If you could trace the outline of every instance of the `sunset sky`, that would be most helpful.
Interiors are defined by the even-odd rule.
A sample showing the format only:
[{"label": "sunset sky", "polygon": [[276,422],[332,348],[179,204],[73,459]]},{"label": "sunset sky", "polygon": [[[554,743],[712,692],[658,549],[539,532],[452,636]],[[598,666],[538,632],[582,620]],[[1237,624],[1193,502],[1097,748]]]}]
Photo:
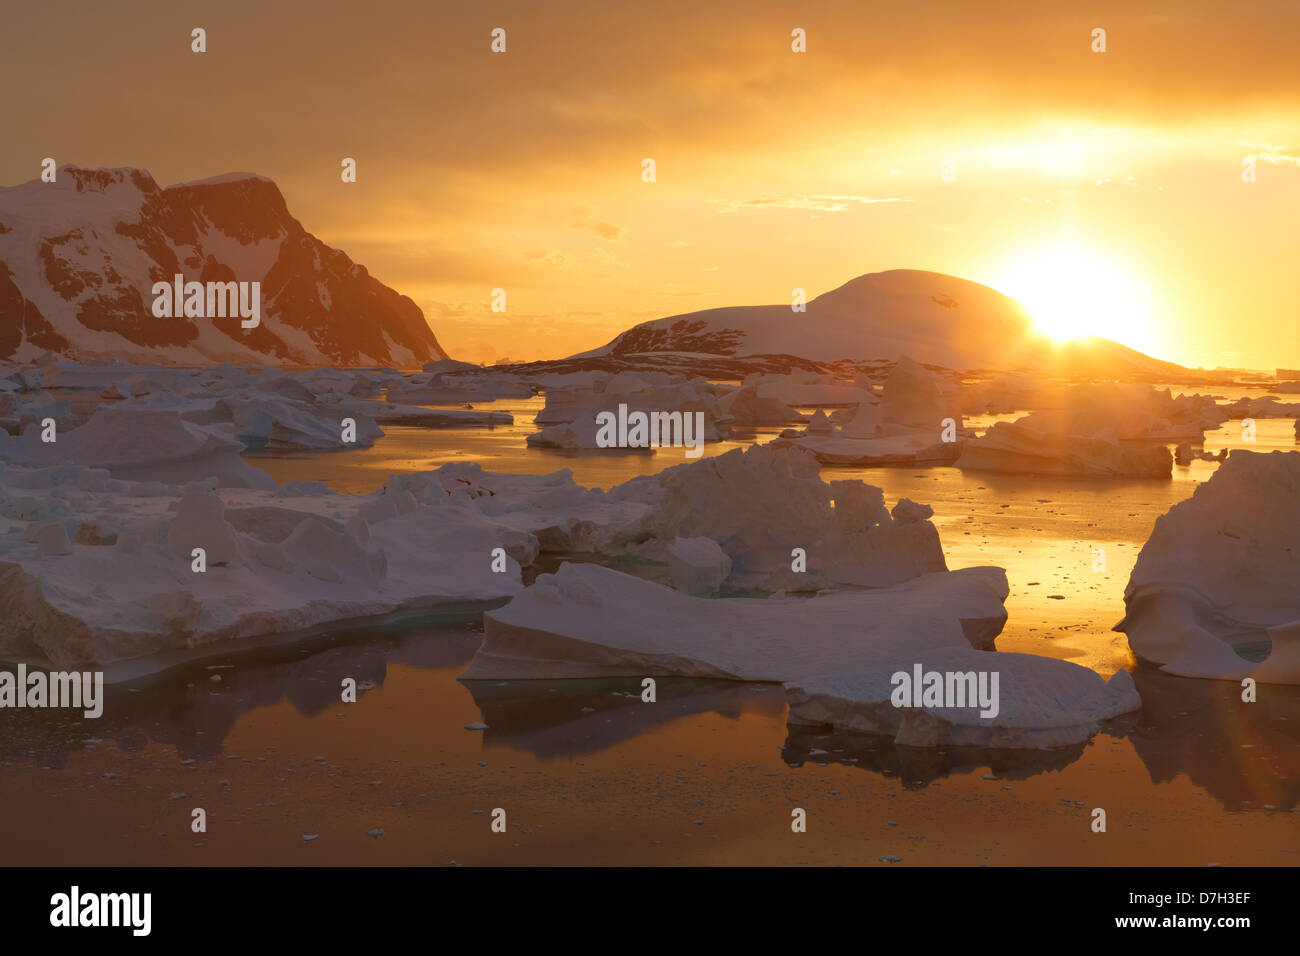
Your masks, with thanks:
[{"label": "sunset sky", "polygon": [[[274,178],[302,225],[417,302],[451,355],[473,361],[549,359],[596,346],[643,319],[714,306],[787,302],[796,285],[814,296],[863,273],[906,267],[958,274],[1022,298],[1052,332],[1075,324],[1170,360],[1199,366],[1300,367],[1300,310],[1295,284],[1300,212],[1300,4],[1283,2],[1134,4],[773,2],[334,2],[305,5],[254,3],[10,5],[0,43],[5,109],[0,184],[36,179],[42,157],[83,166],[143,166],[163,185],[244,169]],[[507,54],[489,52],[491,28],[507,29]],[[358,183],[340,182],[341,158],[357,158]],[[208,53],[190,53],[190,30],[207,29]],[[508,312],[489,312],[492,288],[507,289]],[[790,52],[793,28],[807,30],[807,54]],[[641,182],[642,158],[655,158],[658,182]],[[1095,27],[1107,30],[1105,54],[1090,51]],[[1256,182],[1241,181],[1244,158],[1255,157]],[[943,181],[943,161],[951,159],[956,181]]]}]

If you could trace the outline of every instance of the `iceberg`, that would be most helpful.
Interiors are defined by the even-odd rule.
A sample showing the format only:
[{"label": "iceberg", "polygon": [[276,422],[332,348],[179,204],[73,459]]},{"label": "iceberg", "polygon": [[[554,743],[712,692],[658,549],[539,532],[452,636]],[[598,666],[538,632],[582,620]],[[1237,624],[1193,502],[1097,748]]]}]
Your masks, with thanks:
[{"label": "iceberg", "polygon": [[1250,677],[1262,682],[1300,685],[1300,452],[1261,453],[1234,450],[1208,481],[1158,519],[1135,564],[1124,594],[1126,614],[1114,629],[1126,633],[1134,654],[1180,676],[1237,680]]},{"label": "iceberg", "polygon": [[636,479],[610,492],[621,500],[645,490],[650,506],[639,520],[633,521],[606,539],[601,549],[609,554],[666,564],[666,549],[679,537],[705,537],[716,542],[734,563],[728,584],[737,589],[796,590],[805,591],[834,586],[887,586],[927,573],[947,570],[935,525],[911,508],[888,510],[881,489],[857,480],[822,482],[816,458],[804,449],[768,445],[754,446],[667,469],[652,479]]},{"label": "iceberg", "polygon": [[[1041,749],[1063,747],[1085,741],[1099,730],[1102,721],[1140,709],[1141,701],[1129,672],[1120,670],[1107,681],[1090,669],[1062,660],[1021,653],[995,652],[955,646],[924,650],[873,669],[852,673],[839,671],[787,682],[788,722],[795,726],[832,726],[837,732],[888,735],[900,746],[966,746],[1019,749]],[[948,678],[945,684],[963,694],[987,675],[995,691],[996,712],[989,716],[972,698],[962,707],[944,699],[945,706],[899,706],[899,690],[914,670]]]},{"label": "iceberg", "polygon": [[778,682],[824,673],[856,670],[912,658],[923,650],[944,647],[989,648],[1005,622],[1006,576],[1000,568],[981,567],[924,575],[890,588],[840,592],[808,598],[699,598],[598,565],[565,563],[553,574],[544,574],[502,608],[485,613],[485,638],[462,679],[566,678],[671,676]]},{"label": "iceberg", "polygon": [[717,592],[730,574],[732,566],[732,560],[713,539],[705,537],[684,538],[678,537],[667,550],[670,571],[674,587],[679,591],[698,596],[706,596]]},{"label": "iceberg", "polygon": [[107,470],[116,479],[131,481],[159,481],[176,485],[215,476],[223,487],[274,489],[277,483],[268,474],[245,463],[239,456],[244,447],[240,442],[184,420],[179,412],[113,405],[99,407],[89,421],[47,443],[42,440],[41,429],[32,425],[17,439],[0,432],[0,461],[40,468],[62,465]]},{"label": "iceberg", "polygon": [[981,437],[963,442],[956,466],[962,470],[1009,472],[1051,476],[1124,478],[1131,477],[1169,478],[1172,474],[1173,458],[1165,445],[1124,444],[1109,425],[1089,434],[1078,434],[1065,412],[1050,411],[1031,414],[1014,422],[997,422]]}]

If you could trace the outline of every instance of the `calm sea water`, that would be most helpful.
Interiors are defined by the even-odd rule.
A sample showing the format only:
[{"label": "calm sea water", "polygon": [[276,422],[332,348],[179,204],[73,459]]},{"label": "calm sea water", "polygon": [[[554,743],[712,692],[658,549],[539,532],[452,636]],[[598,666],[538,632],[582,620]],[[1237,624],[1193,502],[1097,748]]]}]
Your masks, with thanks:
[{"label": "calm sea water", "polygon": [[[90,723],[55,712],[7,711],[0,727],[0,845],[5,863],[246,864],[877,864],[885,855],[909,864],[1295,864],[1300,861],[1300,688],[1262,686],[1258,703],[1243,704],[1236,684],[1178,679],[1138,665],[1111,626],[1121,616],[1123,584],[1155,518],[1213,474],[1213,465],[1199,462],[1168,481],[1106,482],[964,474],[954,469],[826,469],[823,478],[858,477],[883,487],[888,501],[904,496],[933,505],[950,568],[992,563],[1007,568],[1012,590],[1001,648],[1072,659],[1108,675],[1121,666],[1133,670],[1145,707],[1079,747],[1031,753],[899,748],[883,739],[789,734],[780,686],[707,681],[660,681],[658,704],[642,704],[636,681],[458,681],[482,634],[478,615],[338,633],[309,645],[203,663],[146,684],[114,688],[103,719]],[[565,454],[523,446],[541,401],[494,402],[517,416],[513,427],[438,431],[395,428],[370,451],[248,458],[280,479],[324,480],[340,491],[371,491],[394,473],[467,458],[490,470],[541,473],[569,467],[580,482],[605,487],[682,461],[680,449],[647,455]],[[1264,421],[1254,445],[1240,445],[1238,422],[1207,436],[1206,447],[1295,448],[1290,421]],[[338,702],[345,676],[364,688],[357,704]],[[790,832],[793,808],[808,811],[807,833]],[[1096,806],[1108,813],[1108,833],[1089,830]],[[207,833],[190,830],[195,807],[207,811]],[[497,809],[506,814],[506,833],[489,828]],[[1096,548],[1106,551],[1106,571],[1092,571]],[[753,438],[708,447],[714,455]]]}]

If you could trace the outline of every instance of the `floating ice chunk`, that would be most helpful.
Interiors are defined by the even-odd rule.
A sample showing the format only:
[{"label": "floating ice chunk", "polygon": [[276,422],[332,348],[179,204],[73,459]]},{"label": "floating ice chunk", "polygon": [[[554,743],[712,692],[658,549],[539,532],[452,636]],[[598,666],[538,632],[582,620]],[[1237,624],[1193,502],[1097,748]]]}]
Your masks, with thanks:
[{"label": "floating ice chunk", "polygon": [[[955,398],[941,391],[932,374],[904,357],[896,364],[887,384],[885,402],[877,402],[872,392],[856,408],[840,410],[829,419],[841,423],[838,432],[816,416],[802,433],[783,433],[773,444],[798,446],[812,452],[823,465],[914,466],[930,464],[951,464],[960,453],[961,445],[957,438],[973,437],[974,433],[960,426],[961,418]],[[953,435],[945,434],[948,427],[953,429]]]},{"label": "floating ice chunk", "polygon": [[853,427],[851,422],[840,433],[816,436],[810,429],[806,434],[788,438],[784,436],[771,442],[777,446],[795,446],[811,452],[821,464],[836,466],[914,466],[952,464],[963,449],[960,441],[944,442],[939,427],[913,427],[890,425],[874,427],[872,437],[849,437],[846,433]]},{"label": "floating ice chunk", "polygon": [[731,559],[712,538],[704,537],[682,538],[678,536],[667,550],[670,571],[674,587],[678,590],[690,594],[703,596],[715,593],[730,574],[732,566]]},{"label": "floating ice chunk", "polygon": [[361,414],[373,417],[378,424],[430,428],[469,427],[480,427],[512,424],[514,419],[511,414],[499,411],[478,410],[465,408],[426,408],[422,406],[389,402],[354,401],[340,405],[340,410],[352,415]]},{"label": "floating ice chunk", "polygon": [[1300,529],[1300,452],[1259,453],[1234,450],[1211,478],[1158,519],[1135,564],[1124,595],[1126,615],[1114,628],[1127,634],[1134,653],[1178,676],[1233,679],[1249,677],[1268,682],[1300,684]]},{"label": "floating ice chunk", "polygon": [[880,403],[874,402],[860,404],[849,418],[843,422],[838,434],[843,438],[860,439],[876,438],[881,436],[881,426],[883,422]]},{"label": "floating ice chunk", "polygon": [[777,395],[763,394],[758,386],[746,385],[720,396],[718,401],[719,413],[734,426],[753,427],[771,427],[784,425],[801,419],[800,414]]},{"label": "floating ice chunk", "polygon": [[809,436],[822,436],[834,434],[835,428],[825,413],[820,407],[812,415],[807,427],[806,432]]},{"label": "floating ice chunk", "polygon": [[457,501],[468,504],[495,524],[529,535],[542,550],[569,553],[604,551],[606,539],[618,528],[629,525],[650,511],[650,500],[656,500],[662,493],[658,486],[646,481],[643,487],[626,484],[610,492],[579,486],[568,469],[543,476],[486,472],[476,463],[450,463],[430,472],[392,476],[386,488],[408,490],[422,503]]},{"label": "floating ice chunk", "polygon": [[225,506],[220,497],[212,490],[191,486],[180,499],[178,510],[167,531],[168,548],[173,555],[188,562],[195,548],[203,548],[207,566],[230,564],[238,555],[238,546],[234,533],[224,516]]},{"label": "floating ice chunk", "polygon": [[1300,403],[1292,403],[1282,402],[1271,395],[1252,398],[1242,398],[1233,403],[1221,406],[1222,411],[1231,419],[1288,418],[1300,414]]},{"label": "floating ice chunk", "polygon": [[[929,521],[894,521],[885,507],[882,489],[857,481],[822,482],[815,456],[802,449],[763,444],[666,470],[653,480],[663,489],[645,517],[624,527],[608,548],[647,560],[667,562],[666,549],[678,537],[704,536],[713,539],[733,561],[731,583],[739,588],[810,590],[836,585],[887,586],[924,573],[946,570],[937,530]],[[807,568],[793,567],[792,549],[803,547]]]},{"label": "floating ice chunk", "polygon": [[933,508],[928,505],[919,504],[907,498],[900,498],[891,513],[894,520],[903,523],[929,520],[933,515]]},{"label": "floating ice chunk", "polygon": [[1023,473],[1052,476],[1169,478],[1172,472],[1173,457],[1163,444],[1143,445],[1122,444],[1113,429],[1107,428],[1091,434],[1078,434],[1067,412],[1038,412],[1014,422],[997,422],[982,437],[964,442],[955,465],[960,469]]},{"label": "floating ice chunk", "polygon": [[319,517],[309,516],[304,519],[282,544],[284,554],[293,559],[311,575],[323,581],[340,582],[346,578],[351,582],[358,582],[376,586],[384,579],[387,571],[386,557],[382,551],[369,552],[352,536],[344,532],[332,531]]},{"label": "floating ice chunk", "polygon": [[[288,401],[259,396],[255,399],[223,398],[216,403],[215,411],[232,425],[234,436],[250,448],[277,451],[316,449],[369,448],[383,433],[373,419],[356,408],[305,406]],[[350,418],[355,424],[355,440],[346,444],[342,440],[344,418]],[[369,403],[355,402],[355,406],[363,406]]]},{"label": "floating ice chunk", "polygon": [[883,423],[920,427],[928,427],[937,431],[945,418],[953,418],[960,423],[961,417],[956,397],[942,391],[935,375],[905,355],[900,357],[885,382],[881,410]]},{"label": "floating ice chunk", "polygon": [[0,459],[35,467],[64,464],[107,469],[116,479],[180,483],[210,477],[218,478],[222,487],[276,488],[276,483],[268,474],[241,461],[242,444],[183,420],[178,411],[101,406],[89,421],[48,443],[42,442],[37,429],[29,428],[20,441],[0,442]]},{"label": "floating ice chunk", "polygon": [[[718,423],[722,418],[714,388],[702,378],[686,380],[679,376],[622,373],[610,377],[594,379],[590,385],[547,390],[547,407],[537,414],[534,422],[545,427],[526,438],[529,445],[573,450],[617,447],[634,451],[638,448],[630,444],[607,445],[597,441],[604,431],[597,417],[607,412],[626,422],[629,442],[635,421],[644,416],[646,432],[642,449],[652,442],[661,445],[684,442],[688,417],[691,427],[691,442],[713,442],[721,439]],[[693,430],[696,420],[703,421],[703,436]]]},{"label": "floating ice chunk", "polygon": [[50,522],[39,526],[35,536],[35,540],[38,555],[43,557],[48,556],[66,555],[72,552],[71,544],[67,532],[62,523],[58,522]]},{"label": "floating ice chunk", "polygon": [[[1098,732],[1100,722],[1142,707],[1131,676],[1121,669],[1108,682],[1087,668],[1063,660],[1018,653],[994,652],[955,647],[921,651],[867,671],[819,675],[786,683],[791,725],[830,725],[839,731],[890,735],[899,746],[973,746],[999,748],[1052,748],[1078,743]],[[928,672],[940,675],[944,706],[918,706]],[[982,709],[981,692],[997,706]],[[916,673],[922,674],[921,686],[916,686]],[[906,674],[906,682],[894,676]]]},{"label": "floating ice chunk", "polygon": [[1000,568],[980,567],[923,576],[890,588],[837,593],[805,599],[698,598],[597,565],[564,563],[555,575],[544,575],[503,608],[485,613],[485,637],[463,679],[580,678],[603,676],[682,676],[782,682],[813,674],[867,669],[890,662],[909,661],[924,650],[942,647],[991,647],[1005,620],[1006,576]]},{"label": "floating ice chunk", "polygon": [[[187,486],[179,500],[165,487],[157,497],[135,497],[136,486],[81,500],[75,517],[62,521],[69,504],[37,490],[27,505],[0,488],[0,508],[28,513],[32,520],[57,521],[50,532],[61,539],[38,548],[18,534],[0,535],[0,659],[44,659],[61,668],[97,667],[116,680],[165,668],[177,660],[256,644],[335,622],[395,613],[421,613],[441,605],[472,606],[504,599],[522,588],[518,560],[494,568],[491,556],[498,547],[532,560],[537,541],[525,532],[500,526],[465,504],[418,505],[395,520],[368,526],[356,515],[365,495],[287,497],[243,488],[213,491],[211,481]],[[205,574],[191,564],[196,546],[206,550]],[[24,468],[0,470],[0,481],[23,474]],[[78,545],[67,546],[68,529],[76,529]],[[63,515],[46,513],[56,504]]]},{"label": "floating ice chunk", "polygon": [[488,368],[468,369],[426,368],[426,374],[414,375],[388,385],[387,397],[390,401],[419,404],[460,404],[468,402],[484,402],[504,398],[528,398],[534,394],[533,388],[518,376]]},{"label": "floating ice chunk", "polygon": [[1193,448],[1190,442],[1181,442],[1176,446],[1174,457],[1175,464],[1181,467],[1189,466],[1195,460],[1219,462],[1226,460],[1228,453],[1228,449],[1221,449],[1216,453],[1212,453],[1205,450]]}]

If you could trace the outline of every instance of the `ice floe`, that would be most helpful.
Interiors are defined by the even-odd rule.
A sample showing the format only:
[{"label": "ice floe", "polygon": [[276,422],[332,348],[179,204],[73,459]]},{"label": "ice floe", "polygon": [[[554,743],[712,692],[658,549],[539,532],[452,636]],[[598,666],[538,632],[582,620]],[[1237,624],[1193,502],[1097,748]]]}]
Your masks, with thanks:
[{"label": "ice floe", "polygon": [[1083,477],[1168,477],[1172,472],[1172,460],[1165,443],[1186,441],[1200,443],[1206,430],[1218,427],[1228,417],[1209,395],[1172,395],[1168,389],[1158,390],[1146,385],[1080,385],[1059,392],[1059,406],[1035,412],[1015,421],[994,423],[982,437],[964,442],[956,466],[963,469]]},{"label": "ice floe", "polygon": [[900,746],[964,746],[1037,749],[1063,747],[1086,740],[1098,731],[1100,722],[1141,708],[1141,701],[1128,672],[1120,670],[1108,682],[1091,670],[1067,661],[1027,654],[985,651],[955,646],[921,650],[870,670],[855,672],[838,671],[786,683],[790,725],[832,726],[836,731],[888,735]]},{"label": "ice floe", "polygon": [[1010,472],[1055,476],[1098,477],[1138,477],[1167,478],[1172,474],[1172,456],[1164,445],[1128,445],[1121,443],[1114,430],[1106,426],[1091,434],[1074,434],[1068,420],[1059,412],[1039,412],[1013,422],[996,422],[982,437],[964,442],[955,466],[964,470]]},{"label": "ice floe", "polygon": [[900,357],[889,374],[884,386],[881,413],[882,421],[887,424],[917,426],[938,430],[945,418],[954,418],[960,422],[959,400],[955,391],[941,388],[939,381],[932,371],[928,370],[904,355]]},{"label": "ice floe", "polygon": [[47,468],[58,465],[107,470],[114,478],[129,481],[155,481],[177,484],[215,476],[222,486],[273,489],[277,484],[268,474],[247,464],[239,457],[244,448],[241,442],[184,420],[178,411],[131,408],[121,405],[100,406],[86,423],[45,442],[42,428],[30,425],[19,438],[0,431],[0,461],[37,468]]},{"label": "ice floe", "polygon": [[682,538],[678,537],[667,549],[668,561],[673,584],[677,590],[699,596],[709,595],[717,592],[732,570],[732,560],[713,539],[706,537]]},{"label": "ice floe", "polygon": [[1260,681],[1300,684],[1300,452],[1260,453],[1234,450],[1211,478],[1158,519],[1135,564],[1124,594],[1126,615],[1114,628],[1127,634],[1133,652],[1168,672],[1188,677],[1235,679],[1252,677]]},{"label": "ice floe", "polygon": [[835,466],[914,466],[952,464],[961,452],[962,440],[976,434],[963,427],[957,392],[942,385],[932,372],[904,356],[895,364],[885,383],[882,400],[869,392],[840,418],[839,428],[819,411],[803,432],[787,431],[772,442],[776,445],[794,445],[812,453],[820,463]]},{"label": "ice floe", "polygon": [[855,480],[823,482],[814,455],[802,449],[762,445],[667,469],[651,479],[637,479],[610,492],[618,500],[641,500],[651,506],[644,516],[622,528],[603,545],[605,552],[666,563],[667,551],[678,537],[707,537],[716,542],[734,563],[727,583],[734,589],[809,590],[838,585],[885,586],[946,568],[937,530],[921,513],[901,503],[890,513],[880,488]]},{"label": "ice floe", "polygon": [[809,598],[699,598],[598,565],[566,563],[554,574],[545,574],[504,607],[485,613],[485,637],[462,679],[557,678],[675,676],[782,682],[822,673],[868,669],[876,665],[912,659],[920,652],[941,647],[991,647],[1005,620],[1006,576],[1000,568],[982,567],[924,575],[893,587],[836,593]]},{"label": "ice floe", "polygon": [[219,486],[216,477],[185,484],[117,479],[109,470],[68,464],[33,468],[13,464],[0,469],[0,533],[0,583],[0,657],[102,667],[113,673],[156,670],[175,658],[256,644],[347,620],[503,601],[522,587],[521,569],[546,550],[579,551],[645,515],[649,503],[577,486],[566,471],[549,476],[495,475],[468,464],[448,465],[434,472],[396,475],[374,495],[339,495],[309,481],[261,488]]},{"label": "ice floe", "polygon": [[1247,418],[1288,418],[1300,416],[1300,403],[1292,402],[1283,402],[1271,395],[1252,398],[1242,398],[1234,402],[1220,406],[1226,417],[1235,420]]},{"label": "ice floe", "polygon": [[[573,451],[602,448],[643,451],[653,446],[672,444],[659,433],[671,424],[675,435],[687,445],[718,441],[723,436],[718,425],[722,418],[714,388],[704,379],[687,379],[681,376],[621,373],[611,376],[594,376],[589,383],[567,387],[548,388],[546,406],[535,418],[536,423],[545,427],[526,438],[529,445]],[[622,441],[632,432],[621,423],[633,421],[636,416],[647,422],[646,435]],[[606,416],[616,416],[619,440],[610,443]],[[689,424],[692,441],[683,441]],[[695,434],[696,422],[702,423],[702,434]],[[657,437],[650,436],[651,424]]]}]

